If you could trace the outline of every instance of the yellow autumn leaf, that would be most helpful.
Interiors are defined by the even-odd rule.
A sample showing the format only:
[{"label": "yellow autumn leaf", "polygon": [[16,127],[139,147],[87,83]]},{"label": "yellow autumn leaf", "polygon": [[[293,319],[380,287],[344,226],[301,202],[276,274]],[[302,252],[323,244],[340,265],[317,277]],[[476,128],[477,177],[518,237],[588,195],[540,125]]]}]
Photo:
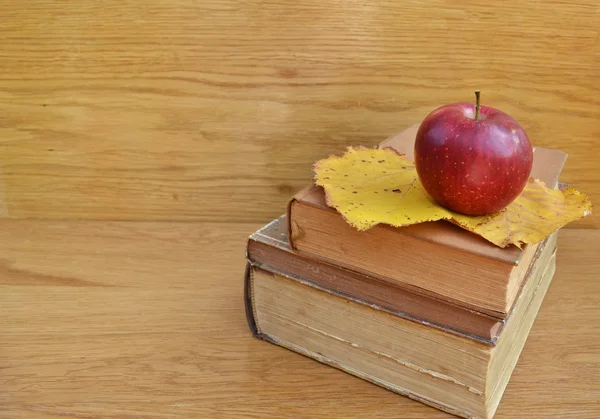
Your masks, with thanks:
[{"label": "yellow autumn leaf", "polygon": [[516,244],[519,248],[523,244],[536,244],[566,224],[589,214],[592,208],[591,203],[586,195],[579,192],[572,188],[568,188],[563,191],[547,188],[540,180],[530,179],[522,193],[511,204],[501,211],[493,215],[476,217],[457,214],[453,215],[453,221],[460,226],[481,236],[500,247],[505,247],[511,244]]},{"label": "yellow autumn leaf", "polygon": [[391,148],[377,148],[373,149],[349,147],[342,157],[332,157],[318,161],[315,165],[315,183],[324,187],[328,205],[337,209],[349,224],[360,230],[367,230],[380,222],[399,227],[422,222],[450,218],[452,213],[440,206],[426,193],[418,179],[414,163]]},{"label": "yellow autumn leaf", "polygon": [[328,205],[336,209],[348,223],[359,230],[366,230],[380,223],[400,227],[423,222],[445,219],[479,235],[500,247],[505,247],[511,244],[520,246],[525,243],[536,244],[561,227],[590,213],[592,206],[587,196],[571,188],[561,191],[547,188],[542,181],[531,179],[520,196],[501,212],[487,216],[469,216],[453,212],[441,206],[427,194],[419,181],[414,163],[391,148],[379,148],[349,147],[342,156],[332,156],[314,163],[315,183],[324,188]]}]

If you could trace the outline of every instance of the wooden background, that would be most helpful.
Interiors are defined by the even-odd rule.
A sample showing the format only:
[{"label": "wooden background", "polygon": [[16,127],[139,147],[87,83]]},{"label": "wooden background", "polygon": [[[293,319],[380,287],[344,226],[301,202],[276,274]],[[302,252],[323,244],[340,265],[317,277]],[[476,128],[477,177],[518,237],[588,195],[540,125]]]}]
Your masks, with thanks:
[{"label": "wooden background", "polygon": [[[306,418],[325,417],[390,418],[443,418],[447,415],[270,344],[253,339],[245,321],[242,296],[245,243],[248,235],[284,211],[289,196],[310,182],[312,162],[351,145],[372,145],[420,120],[440,104],[473,100],[473,91],[481,88],[483,103],[504,110],[521,122],[536,145],[563,149],[570,154],[562,178],[600,203],[600,4],[597,0],[531,1],[464,1],[198,0],[96,1],[0,0],[0,415],[1,419],[150,418]],[[600,217],[591,215],[560,232],[557,274],[500,406],[497,417],[600,417],[599,281]]]},{"label": "wooden background", "polygon": [[[535,145],[559,148],[570,154],[562,178],[600,202],[600,46],[600,6],[596,0],[544,1],[509,0],[492,4],[486,1],[368,1],[262,0],[77,1],[0,1],[0,203],[0,216],[16,218],[123,220],[164,220],[265,222],[282,213],[289,197],[311,180],[311,162],[352,144],[372,145],[418,121],[437,106],[453,101],[472,101],[474,88],[482,89],[482,103],[505,110],[522,123]],[[600,228],[600,218],[592,216],[569,226]]]}]

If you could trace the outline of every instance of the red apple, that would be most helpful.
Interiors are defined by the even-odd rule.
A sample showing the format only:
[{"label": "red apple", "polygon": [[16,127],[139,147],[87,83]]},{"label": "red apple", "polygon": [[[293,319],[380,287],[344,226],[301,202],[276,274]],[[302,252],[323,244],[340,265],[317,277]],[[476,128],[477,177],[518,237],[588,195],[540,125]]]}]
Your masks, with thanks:
[{"label": "red apple", "polygon": [[484,215],[498,212],[507,206],[522,192],[530,175],[533,163],[533,150],[529,139],[525,131],[515,119],[500,110],[485,106],[479,106],[479,92],[476,91],[476,104],[460,103],[446,105],[436,109],[425,118],[418,129],[415,145],[415,165],[420,180],[427,193],[441,205],[453,211],[469,215]]}]

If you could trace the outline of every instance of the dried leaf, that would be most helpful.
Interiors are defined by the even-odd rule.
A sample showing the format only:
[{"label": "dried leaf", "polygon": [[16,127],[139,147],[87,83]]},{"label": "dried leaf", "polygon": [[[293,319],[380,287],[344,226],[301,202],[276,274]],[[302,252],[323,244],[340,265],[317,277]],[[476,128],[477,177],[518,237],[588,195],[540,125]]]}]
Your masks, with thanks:
[{"label": "dried leaf", "polygon": [[337,209],[344,217],[349,224],[360,230],[367,230],[380,222],[399,227],[427,221],[451,218],[451,212],[440,206],[429,197],[418,180],[414,163],[391,148],[373,149],[349,147],[342,157],[331,157],[315,163],[315,182],[325,188],[328,205]]},{"label": "dried leaf", "polygon": [[505,247],[513,243],[519,247],[523,244],[536,244],[563,226],[590,213],[592,206],[587,196],[571,188],[562,191],[547,188],[542,181],[530,179],[524,190],[519,197],[503,210],[493,215],[476,217],[455,214],[452,220],[465,229],[475,232],[500,247]]},{"label": "dried leaf", "polygon": [[414,163],[391,148],[379,148],[349,147],[342,156],[332,156],[315,163],[315,183],[324,187],[326,194],[327,204],[340,212],[349,224],[360,230],[366,230],[378,224],[383,223],[398,227],[429,221],[445,219],[479,235],[500,247],[505,247],[511,244],[519,246],[525,243],[533,244],[539,242],[561,227],[590,213],[592,206],[587,196],[571,188],[562,191],[549,189],[539,180],[530,179],[522,194],[504,210],[490,216],[476,217],[455,213],[439,205],[426,193],[418,179]]}]

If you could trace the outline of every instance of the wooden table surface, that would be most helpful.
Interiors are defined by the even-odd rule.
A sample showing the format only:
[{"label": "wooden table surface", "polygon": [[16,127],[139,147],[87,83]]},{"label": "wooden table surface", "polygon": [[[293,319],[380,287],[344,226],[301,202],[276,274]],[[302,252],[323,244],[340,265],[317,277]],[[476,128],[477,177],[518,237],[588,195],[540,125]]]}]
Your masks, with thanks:
[{"label": "wooden table surface", "polygon": [[[252,338],[245,319],[242,295],[245,240],[260,224],[204,223],[0,220],[0,417],[4,419],[162,418],[442,418],[450,416],[289,351]],[[599,230],[567,229],[560,233],[557,273],[497,413],[497,418],[600,417],[600,284],[598,280],[600,241]]]}]

